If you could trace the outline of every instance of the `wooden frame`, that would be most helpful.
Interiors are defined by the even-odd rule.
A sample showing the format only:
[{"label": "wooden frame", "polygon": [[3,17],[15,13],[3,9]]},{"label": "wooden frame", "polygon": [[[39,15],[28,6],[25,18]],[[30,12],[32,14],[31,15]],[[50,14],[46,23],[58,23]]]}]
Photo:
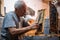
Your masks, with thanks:
[{"label": "wooden frame", "polygon": [[40,9],[42,10],[38,10],[37,21],[39,24],[43,22],[44,18],[44,9]]},{"label": "wooden frame", "polygon": [[38,10],[37,20],[37,24],[38,23],[40,28],[36,30],[40,31],[39,32],[39,33],[43,33],[44,29],[44,17],[45,9],[40,9],[42,10]]}]

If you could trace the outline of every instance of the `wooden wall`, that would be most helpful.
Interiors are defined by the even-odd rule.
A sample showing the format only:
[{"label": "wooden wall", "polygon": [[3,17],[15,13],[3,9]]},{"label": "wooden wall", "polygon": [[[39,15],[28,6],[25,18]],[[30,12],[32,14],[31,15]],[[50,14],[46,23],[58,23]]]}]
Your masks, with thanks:
[{"label": "wooden wall", "polygon": [[0,14],[3,16],[5,16],[4,9],[4,0],[0,0]]}]

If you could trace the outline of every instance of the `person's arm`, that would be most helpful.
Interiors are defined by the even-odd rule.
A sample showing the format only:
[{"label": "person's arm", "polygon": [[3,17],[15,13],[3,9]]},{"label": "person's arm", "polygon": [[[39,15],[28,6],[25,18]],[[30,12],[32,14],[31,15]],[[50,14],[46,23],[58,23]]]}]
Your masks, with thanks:
[{"label": "person's arm", "polygon": [[34,25],[22,28],[17,28],[19,29],[13,28],[8,28],[9,32],[13,35],[17,34],[24,33],[32,29],[33,29],[37,28],[35,24]]}]

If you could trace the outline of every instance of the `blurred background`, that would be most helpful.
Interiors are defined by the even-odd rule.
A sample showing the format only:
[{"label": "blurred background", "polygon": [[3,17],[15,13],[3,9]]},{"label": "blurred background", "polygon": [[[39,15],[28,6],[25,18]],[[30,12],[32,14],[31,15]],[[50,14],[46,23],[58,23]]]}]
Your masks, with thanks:
[{"label": "blurred background", "polygon": [[[14,5],[17,0],[0,0],[0,32],[1,34],[1,29],[4,17],[6,14],[7,13],[11,11],[14,11]],[[40,10],[48,7],[49,6],[45,6],[47,4],[42,3],[42,0],[23,0],[26,4],[26,5],[35,11],[34,19],[35,17],[35,20],[38,15],[38,10]],[[48,13],[45,13],[44,20],[45,20],[44,23],[44,34],[49,34],[50,23],[49,18],[49,14],[47,10],[46,12]],[[60,0],[53,0],[52,3],[56,6],[58,13],[58,30],[60,30]],[[44,7],[43,5],[44,4]]]}]

